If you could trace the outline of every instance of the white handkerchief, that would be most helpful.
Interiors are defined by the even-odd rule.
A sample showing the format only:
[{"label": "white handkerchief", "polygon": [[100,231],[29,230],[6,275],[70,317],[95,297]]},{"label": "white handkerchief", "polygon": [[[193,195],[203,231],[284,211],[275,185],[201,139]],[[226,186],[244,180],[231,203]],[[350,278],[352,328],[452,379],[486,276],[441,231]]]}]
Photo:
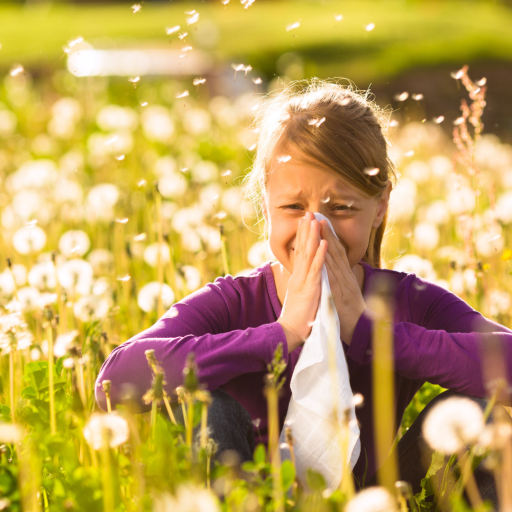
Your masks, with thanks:
[{"label": "white handkerchief", "polygon": [[[321,297],[319,307],[310,335],[305,343],[291,379],[291,389],[292,393],[284,426],[291,426],[294,442],[294,450],[297,478],[306,485],[307,468],[322,473],[330,489],[334,489],[340,484],[343,472],[354,467],[360,454],[361,449],[352,391],[350,386],[348,369],[340,337],[340,322],[332,299],[326,265],[322,269]],[[329,369],[329,337],[335,333],[335,372]],[[285,433],[283,428],[279,441],[282,460],[290,458],[290,452],[285,443]],[[340,440],[340,433],[348,434],[348,448],[344,462],[342,459],[342,444]],[[324,215],[314,212],[317,221],[325,219],[334,234],[331,223]],[[343,421],[344,410],[349,412],[349,427],[347,431]],[[335,420],[334,406],[337,412],[338,427]],[[332,313],[329,315],[329,300],[332,305]]]}]

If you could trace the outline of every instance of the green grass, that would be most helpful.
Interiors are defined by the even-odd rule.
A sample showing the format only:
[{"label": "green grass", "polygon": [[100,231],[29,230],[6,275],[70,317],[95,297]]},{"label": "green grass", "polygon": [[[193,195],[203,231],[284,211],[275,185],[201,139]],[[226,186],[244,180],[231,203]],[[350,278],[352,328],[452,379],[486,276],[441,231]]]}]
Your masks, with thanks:
[{"label": "green grass", "polygon": [[[219,60],[248,63],[269,77],[276,73],[275,62],[285,52],[297,52],[305,59],[305,76],[335,77],[347,76],[359,83],[389,78],[411,68],[449,63],[455,67],[477,60],[512,60],[512,10],[485,2],[451,1],[407,2],[403,0],[359,0],[350,2],[258,0],[246,10],[238,0],[231,0],[230,4],[194,2],[147,4],[136,14],[131,13],[131,1],[121,5],[35,5],[31,7],[13,5],[0,7],[0,65],[5,69],[18,62],[28,68],[43,67],[57,68],[63,66],[65,57],[62,47],[70,40],[80,35],[97,47],[151,46],[156,47],[179,47],[182,43],[175,34],[167,36],[164,28],[178,24],[190,34],[188,41],[195,48],[202,48],[195,36],[208,20],[214,22],[218,31],[218,42],[211,49]],[[196,25],[186,27],[184,10],[197,9],[201,17]],[[301,27],[286,32],[286,26],[301,19]],[[374,31],[367,32],[364,28],[370,21],[376,24]],[[334,14],[343,14],[343,21],[335,22]]]}]

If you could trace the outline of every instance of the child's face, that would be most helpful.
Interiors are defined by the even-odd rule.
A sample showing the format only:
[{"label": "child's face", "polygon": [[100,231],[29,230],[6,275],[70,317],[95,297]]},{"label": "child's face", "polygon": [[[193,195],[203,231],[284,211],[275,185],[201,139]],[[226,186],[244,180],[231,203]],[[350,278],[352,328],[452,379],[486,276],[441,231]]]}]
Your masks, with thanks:
[{"label": "child's face", "polygon": [[[267,184],[266,197],[263,198],[263,213],[268,226],[270,247],[275,257],[292,274],[294,264],[294,248],[298,223],[307,211],[321,213],[329,219],[340,241],[346,249],[351,268],[358,264],[364,255],[368,246],[371,229],[379,226],[387,209],[391,187],[391,181],[380,197],[371,198],[358,189],[352,187],[313,164],[300,163],[295,157],[300,154],[296,148],[290,148],[286,153],[293,158],[286,162],[279,162],[278,157],[274,159],[273,171],[270,175]],[[302,191],[302,196],[295,195]]]}]

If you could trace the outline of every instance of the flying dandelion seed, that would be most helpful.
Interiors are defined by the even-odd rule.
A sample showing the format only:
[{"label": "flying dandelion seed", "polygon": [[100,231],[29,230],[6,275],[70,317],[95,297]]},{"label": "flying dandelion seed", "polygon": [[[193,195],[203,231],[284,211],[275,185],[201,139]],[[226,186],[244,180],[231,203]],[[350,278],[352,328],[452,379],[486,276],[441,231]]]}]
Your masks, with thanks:
[{"label": "flying dandelion seed", "polygon": [[100,450],[106,444],[113,448],[127,441],[129,436],[129,429],[127,421],[115,412],[107,414],[97,413],[93,413],[83,430],[84,437],[88,444],[95,450]]},{"label": "flying dandelion seed", "polygon": [[188,46],[184,47],[180,50],[183,52],[187,52],[193,50],[193,47],[191,46]]},{"label": "flying dandelion seed", "polygon": [[131,278],[131,276],[130,275],[126,275],[124,276],[116,277],[116,279],[117,281],[126,282],[130,280]]},{"label": "flying dandelion seed", "polygon": [[224,5],[227,5],[228,4],[230,0],[223,0],[220,2]]},{"label": "flying dandelion seed", "polygon": [[330,197],[329,196],[324,199],[321,199],[321,202],[325,204],[330,201]]},{"label": "flying dandelion seed", "polygon": [[227,215],[227,213],[225,212],[220,212],[216,214],[212,217],[215,219],[222,219],[226,217]]},{"label": "flying dandelion seed", "polygon": [[246,80],[247,76],[247,73],[252,70],[252,66],[249,65],[244,68],[243,69],[245,73],[244,79],[245,78]]},{"label": "flying dandelion seed", "polygon": [[189,92],[190,91],[186,90],[185,91],[176,95],[177,100],[178,99],[183,98],[189,96]]},{"label": "flying dandelion seed", "polygon": [[125,155],[121,155],[117,157],[116,158],[115,156],[116,160],[121,161],[125,159]]},{"label": "flying dandelion seed", "polygon": [[197,22],[199,18],[199,13],[198,13],[194,11],[194,14],[187,18],[187,24],[191,25]]},{"label": "flying dandelion seed", "polygon": [[36,220],[38,219],[33,219],[33,220],[26,222],[25,225],[27,227],[32,227],[36,225],[38,221]]},{"label": "flying dandelion seed", "polygon": [[412,94],[411,97],[413,100],[418,101],[422,100],[424,98],[423,94]]},{"label": "flying dandelion seed", "polygon": [[21,65],[17,65],[12,68],[10,72],[10,76],[14,77],[24,72],[24,67]]},{"label": "flying dandelion seed", "polygon": [[369,176],[375,176],[380,172],[379,168],[373,168],[371,169],[366,169],[362,172],[365,172],[363,173]]},{"label": "flying dandelion seed", "polygon": [[309,121],[308,122],[309,125],[312,125],[318,127],[325,121],[325,117],[324,117],[320,119],[313,119]]},{"label": "flying dandelion seed", "polygon": [[114,143],[118,138],[118,136],[116,135],[111,138],[106,140],[104,143],[104,145],[110,145]]},{"label": "flying dandelion seed", "polygon": [[360,406],[364,401],[364,398],[362,394],[358,393],[353,396],[352,404],[356,407]]},{"label": "flying dandelion seed", "polygon": [[144,107],[148,105],[148,102],[143,102],[142,104],[141,102],[141,107]]},{"label": "flying dandelion seed", "polygon": [[134,236],[133,240],[136,241],[136,242],[145,240],[147,236],[146,233],[141,233],[141,234]]},{"label": "flying dandelion seed", "polygon": [[247,9],[256,1],[254,0],[241,0],[241,4],[244,5],[245,9]]},{"label": "flying dandelion seed", "polygon": [[223,171],[219,174],[223,177],[227,176],[233,173],[232,172],[231,170],[226,170],[224,171]]},{"label": "flying dandelion seed", "polygon": [[139,187],[140,188],[146,185],[147,183],[147,181],[143,179],[141,180],[137,183],[138,188]]},{"label": "flying dandelion seed", "polygon": [[121,224],[125,224],[127,223],[129,219],[127,218],[117,218],[116,217],[115,222]]},{"label": "flying dandelion seed", "polygon": [[375,27],[375,23],[372,23],[368,24],[365,28],[365,30],[369,32],[370,31],[372,31]]},{"label": "flying dandelion seed", "polygon": [[349,99],[351,98],[345,98],[341,100],[340,104],[343,106],[345,106],[349,104],[351,100]]},{"label": "flying dandelion seed", "polygon": [[484,76],[483,78],[475,83],[479,86],[480,86],[480,87],[485,85],[487,81],[487,80]]},{"label": "flying dandelion seed", "polygon": [[187,167],[183,168],[182,167],[181,172],[184,172],[182,173],[189,171],[189,168],[185,168]]},{"label": "flying dandelion seed", "polygon": [[297,28],[300,27],[300,22],[296,22],[291,24],[286,27],[286,31],[289,31]]},{"label": "flying dandelion seed", "polygon": [[277,161],[280,163],[285,163],[292,159],[290,155],[284,155],[282,156],[277,158]]},{"label": "flying dandelion seed", "polygon": [[501,234],[499,234],[495,236],[488,241],[491,242],[497,240],[501,237]]},{"label": "flying dandelion seed", "polygon": [[341,21],[343,19],[343,15],[339,14],[340,15],[334,15],[335,20],[337,21]]},{"label": "flying dandelion seed", "polygon": [[189,34],[186,32],[183,33],[178,35],[179,39],[182,40]]},{"label": "flying dandelion seed", "polygon": [[193,85],[198,85],[203,84],[207,81],[206,80],[205,78],[195,78],[193,81]]},{"label": "flying dandelion seed", "polygon": [[394,100],[402,102],[408,99],[409,95],[409,93],[408,92],[404,92],[399,94],[398,94],[394,96]]},{"label": "flying dandelion seed", "polygon": [[134,14],[140,11],[142,7],[141,4],[135,4],[131,6],[131,10],[132,9]]},{"label": "flying dandelion seed", "polygon": [[262,83],[262,79],[258,77],[256,78],[254,78],[252,79],[255,84],[258,85]]},{"label": "flying dandelion seed", "polygon": [[404,156],[409,157],[414,155],[414,150],[411,150],[405,153],[404,152]]},{"label": "flying dandelion seed", "polygon": [[464,74],[464,70],[462,69],[456,72],[452,72],[451,71],[450,76],[455,79],[460,79]]},{"label": "flying dandelion seed", "polygon": [[390,120],[389,127],[397,127],[399,124],[400,123],[396,120],[392,120],[391,122]]},{"label": "flying dandelion seed", "polygon": [[436,118],[434,118],[434,122],[438,124],[442,123],[444,120],[445,119],[444,116],[440,116]]},{"label": "flying dandelion seed", "polygon": [[167,35],[171,35],[173,33],[179,31],[181,27],[178,25],[170,28],[166,28],[166,33]]},{"label": "flying dandelion seed", "polygon": [[233,64],[231,65],[235,72],[234,77],[234,81],[236,80],[236,76],[237,72],[242,70],[245,68],[244,64]]},{"label": "flying dandelion seed", "polygon": [[256,143],[252,145],[248,148],[250,151],[251,151],[255,149],[256,149],[257,145]]}]

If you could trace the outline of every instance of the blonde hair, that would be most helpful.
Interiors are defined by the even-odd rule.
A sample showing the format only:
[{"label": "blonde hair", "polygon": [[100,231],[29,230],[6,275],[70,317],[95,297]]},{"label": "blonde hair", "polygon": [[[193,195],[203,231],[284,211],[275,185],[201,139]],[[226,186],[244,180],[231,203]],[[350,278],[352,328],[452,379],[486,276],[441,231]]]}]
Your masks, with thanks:
[{"label": "blonde hair", "polygon": [[[348,85],[342,85],[315,78],[310,80],[295,81],[282,90],[270,94],[262,98],[254,119],[253,126],[259,135],[256,153],[252,169],[244,178],[242,188],[244,195],[255,207],[259,224],[260,220],[262,194],[266,193],[268,179],[274,157],[292,144],[307,158],[308,162],[320,163],[325,170],[372,197],[378,196],[385,190],[390,176],[396,180],[395,166],[388,154],[389,142],[386,133],[390,112],[379,108],[370,96],[369,90],[363,93],[357,90],[350,81]],[[368,247],[362,259],[373,267],[381,267],[381,248],[386,227],[387,212],[380,226],[371,231]],[[264,240],[268,240],[268,227],[265,223]],[[380,171],[368,174],[368,170],[376,168]]]}]

